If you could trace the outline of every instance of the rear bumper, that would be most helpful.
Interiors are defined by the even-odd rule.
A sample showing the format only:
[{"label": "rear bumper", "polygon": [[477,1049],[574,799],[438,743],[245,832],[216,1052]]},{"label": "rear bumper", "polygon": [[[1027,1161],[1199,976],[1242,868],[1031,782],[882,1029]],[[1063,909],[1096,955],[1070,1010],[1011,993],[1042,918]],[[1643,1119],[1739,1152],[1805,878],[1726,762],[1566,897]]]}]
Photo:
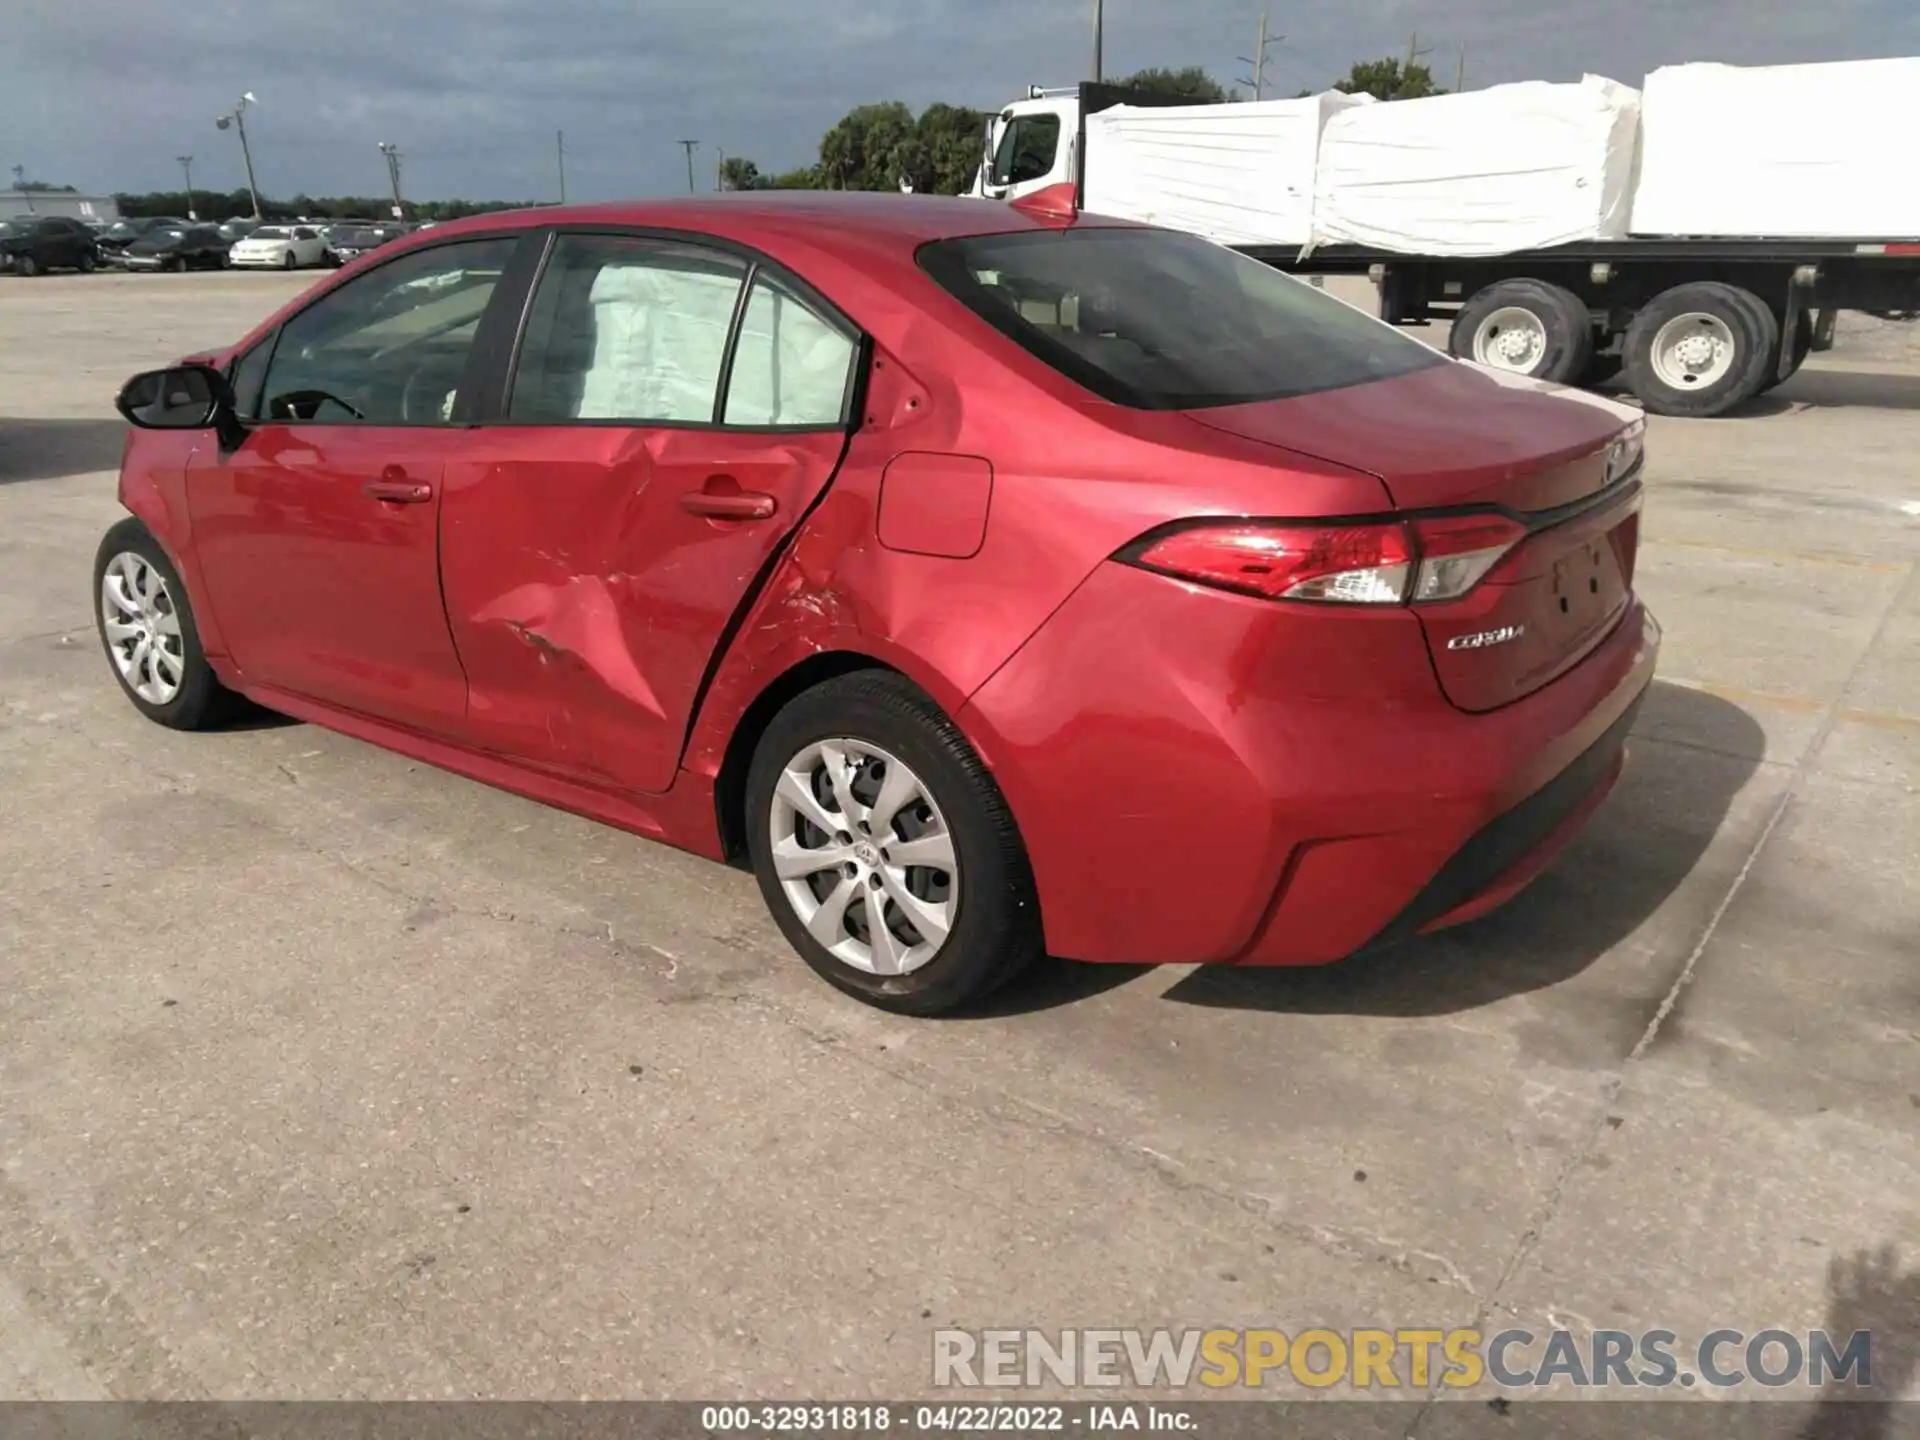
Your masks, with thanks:
[{"label": "rear bumper", "polygon": [[1417,616],[1246,601],[1111,564],[1102,568],[971,700],[959,717],[1006,792],[1033,862],[1049,949],[1076,959],[1140,963],[1317,964],[1479,914],[1518,891],[1579,830],[1617,776],[1625,734],[1654,671],[1660,628],[1637,601],[1580,665],[1523,699],[1484,714],[1464,714],[1441,696]]}]

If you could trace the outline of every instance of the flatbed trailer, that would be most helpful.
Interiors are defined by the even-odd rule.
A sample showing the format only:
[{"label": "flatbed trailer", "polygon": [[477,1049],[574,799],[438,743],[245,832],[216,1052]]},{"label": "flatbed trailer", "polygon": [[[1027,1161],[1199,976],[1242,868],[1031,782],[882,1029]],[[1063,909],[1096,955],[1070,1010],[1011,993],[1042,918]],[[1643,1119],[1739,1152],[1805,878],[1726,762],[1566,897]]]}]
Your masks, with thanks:
[{"label": "flatbed trailer", "polygon": [[1836,313],[1845,309],[1903,321],[1920,316],[1920,239],[1650,238],[1583,242],[1486,258],[1406,254],[1353,245],[1235,247],[1289,274],[1367,274],[1378,288],[1380,318],[1399,325],[1445,322],[1451,326],[1448,348],[1455,355],[1565,384],[1603,385],[1620,379],[1655,413],[1698,416],[1721,414],[1791,376],[1810,351],[1832,348]]}]

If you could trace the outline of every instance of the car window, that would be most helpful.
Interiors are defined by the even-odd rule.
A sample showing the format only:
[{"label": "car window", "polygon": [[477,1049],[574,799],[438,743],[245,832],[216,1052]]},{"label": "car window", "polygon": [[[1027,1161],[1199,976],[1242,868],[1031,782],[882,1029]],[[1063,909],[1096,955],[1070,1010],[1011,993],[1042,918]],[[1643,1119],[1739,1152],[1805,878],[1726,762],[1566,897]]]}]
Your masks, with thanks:
[{"label": "car window", "polygon": [[268,239],[284,239],[289,238],[289,233],[284,227],[264,226],[251,231],[251,238]]},{"label": "car window", "polygon": [[1172,409],[1219,406],[1302,395],[1384,379],[1448,362],[1435,351],[1300,281],[1197,236],[1146,228],[1077,227],[1062,231],[975,236],[923,246],[918,262],[938,283],[1029,352],[1103,398],[1140,409]]},{"label": "car window", "polygon": [[741,322],[729,378],[724,420],[728,425],[833,428],[844,423],[856,346],[854,338],[822,317],[764,270],[756,275]]},{"label": "car window", "polygon": [[1016,116],[1003,133],[990,179],[993,184],[1017,184],[1043,178],[1053,169],[1061,128],[1060,116],[1051,114]]},{"label": "car window", "polygon": [[451,422],[475,333],[515,242],[505,237],[464,241],[407,254],[335,289],[286,323],[267,370],[261,418],[347,424],[441,424]]},{"label": "car window", "polygon": [[703,247],[623,237],[565,235],[557,239],[536,290],[507,409],[508,420],[524,423],[559,423],[576,420],[712,423],[727,340],[746,269],[744,261]]},{"label": "car window", "polygon": [[308,240],[316,238],[318,232],[312,228],[306,227],[299,227],[294,230],[294,238],[301,240]]}]

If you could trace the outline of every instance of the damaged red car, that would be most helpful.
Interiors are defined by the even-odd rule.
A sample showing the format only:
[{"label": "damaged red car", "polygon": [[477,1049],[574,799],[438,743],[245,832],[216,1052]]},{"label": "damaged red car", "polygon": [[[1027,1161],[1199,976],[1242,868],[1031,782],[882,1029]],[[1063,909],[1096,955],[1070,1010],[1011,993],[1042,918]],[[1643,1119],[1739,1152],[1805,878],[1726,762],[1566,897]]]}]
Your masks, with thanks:
[{"label": "damaged red car", "polygon": [[1641,423],[1622,407],[1452,361],[1312,288],[1199,238],[1152,228],[934,197],[788,194],[537,210],[444,225],[375,252],[296,301],[232,349],[129,381],[121,520],[99,546],[95,578],[100,634],[114,676],[144,715],[182,730],[215,725],[239,697],[754,872],[778,926],[826,980],[878,1006],[929,1015],[974,1001],[1042,955],[1131,963],[1317,964],[1473,917],[1506,899],[1545,865],[1608,793],[1654,664],[1659,631],[1632,591],[1641,499]]}]

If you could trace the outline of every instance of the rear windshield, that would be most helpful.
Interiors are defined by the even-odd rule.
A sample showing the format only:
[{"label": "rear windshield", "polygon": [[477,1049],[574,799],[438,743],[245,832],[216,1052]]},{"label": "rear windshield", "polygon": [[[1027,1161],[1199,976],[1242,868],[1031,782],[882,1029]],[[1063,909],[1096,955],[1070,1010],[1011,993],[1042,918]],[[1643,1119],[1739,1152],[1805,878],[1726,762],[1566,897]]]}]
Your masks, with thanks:
[{"label": "rear windshield", "polygon": [[289,238],[290,234],[289,230],[283,227],[264,226],[251,231],[250,238],[271,239],[282,239]]},{"label": "rear windshield", "polygon": [[1157,229],[1089,228],[967,237],[930,244],[919,252],[920,265],[944,288],[1032,354],[1101,397],[1134,408],[1160,410],[1222,406],[1315,393],[1393,377],[1447,362],[1435,352],[1310,286],[1198,237]]}]

